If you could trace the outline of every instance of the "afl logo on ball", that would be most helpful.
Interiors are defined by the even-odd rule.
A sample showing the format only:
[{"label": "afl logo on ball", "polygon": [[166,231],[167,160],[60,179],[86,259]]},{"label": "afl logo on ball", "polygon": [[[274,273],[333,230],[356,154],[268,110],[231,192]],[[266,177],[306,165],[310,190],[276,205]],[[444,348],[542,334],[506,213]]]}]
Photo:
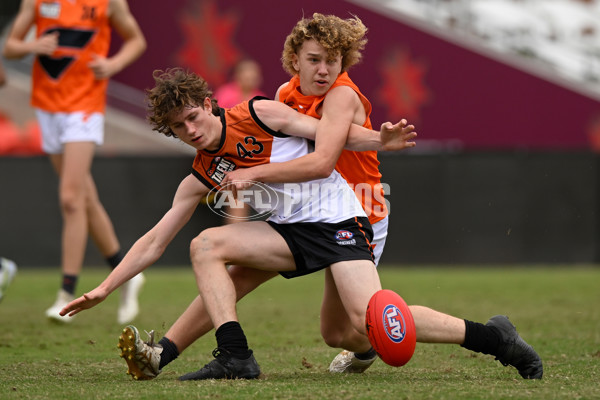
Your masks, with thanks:
[{"label": "afl logo on ball", "polygon": [[383,322],[383,326],[387,335],[392,342],[397,343],[402,342],[406,334],[406,326],[403,315],[395,305],[391,304],[385,307],[382,314]]}]

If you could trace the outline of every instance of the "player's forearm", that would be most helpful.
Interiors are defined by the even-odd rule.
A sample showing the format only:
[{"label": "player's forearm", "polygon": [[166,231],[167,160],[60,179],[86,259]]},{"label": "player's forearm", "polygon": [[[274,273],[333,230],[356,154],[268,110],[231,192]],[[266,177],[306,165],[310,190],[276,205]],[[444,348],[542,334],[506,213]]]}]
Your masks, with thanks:
[{"label": "player's forearm", "polygon": [[347,141],[344,147],[346,149],[354,151],[378,151],[383,150],[383,146],[381,142],[380,132],[365,128],[356,124],[352,124],[349,131]]},{"label": "player's forearm", "polygon": [[146,235],[136,241],[132,247],[127,253],[121,262],[102,283],[99,287],[102,290],[108,295],[135,276],[157,261],[164,252],[164,247],[154,245],[151,238]]},{"label": "player's forearm", "polygon": [[[366,128],[357,124],[351,124],[348,136],[344,148],[353,151],[379,151],[383,150],[383,146],[381,142],[380,132],[369,129]],[[301,121],[303,122],[296,124],[290,132],[295,135],[307,138],[308,139],[315,140],[317,134],[318,120],[314,118],[305,116]]]},{"label": "player's forearm", "polygon": [[9,59],[18,59],[35,52],[36,40],[27,40],[25,39],[30,29],[34,24],[35,20],[35,14],[36,0],[22,0],[20,6],[19,11],[13,22],[3,48],[2,55]]},{"label": "player's forearm", "polygon": [[35,43],[22,40],[14,39],[10,38],[6,40],[2,55],[8,59],[20,59],[30,54],[35,54]]},{"label": "player's forearm", "polygon": [[335,167],[335,162],[330,162],[323,157],[318,152],[314,152],[299,158],[281,163],[271,163],[253,167],[255,169],[254,180],[262,182],[273,183],[293,183],[325,178],[331,174]]},{"label": "player's forearm", "polygon": [[139,36],[131,39],[131,40],[124,42],[121,48],[115,55],[111,57],[110,62],[115,64],[115,70],[113,75],[119,72],[124,69],[131,64],[136,60],[142,55],[146,48],[146,42],[143,36]]},{"label": "player's forearm", "polygon": [[140,57],[145,50],[147,45],[145,37],[134,16],[132,15],[126,0],[110,0],[108,13],[111,25],[123,41],[121,46],[114,56],[110,58],[111,63],[114,63],[117,69],[115,73],[120,71],[128,66]]}]

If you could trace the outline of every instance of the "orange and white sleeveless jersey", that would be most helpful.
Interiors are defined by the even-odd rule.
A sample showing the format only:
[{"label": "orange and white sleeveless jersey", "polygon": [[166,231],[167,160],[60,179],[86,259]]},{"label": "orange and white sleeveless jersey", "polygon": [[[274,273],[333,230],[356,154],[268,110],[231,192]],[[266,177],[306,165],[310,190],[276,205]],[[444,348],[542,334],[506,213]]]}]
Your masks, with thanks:
[{"label": "orange and white sleeveless jersey", "polygon": [[[347,150],[343,150],[336,165],[336,169],[353,188],[372,224],[386,217],[388,212],[384,197],[384,190],[381,184],[381,174],[378,169],[379,163],[376,151],[355,152]],[[294,75],[286,86],[280,90],[278,100],[304,114],[321,119],[320,108],[326,96],[306,96],[301,93],[299,75]],[[340,74],[330,89],[340,86],[349,86],[357,93],[365,109],[367,117],[363,126],[372,130],[370,117],[372,109],[371,104],[349,77],[347,72]]]},{"label": "orange and white sleeveless jersey", "polygon": [[[312,150],[312,145],[305,139],[288,135],[272,130],[259,120],[253,108],[253,103],[261,98],[256,98],[227,109],[221,109],[221,118],[223,127],[219,149],[213,152],[206,150],[198,151],[193,164],[193,174],[210,189],[218,189],[226,173],[238,168],[247,168],[263,164],[289,161],[307,154]],[[365,214],[353,191],[336,170],[327,178],[300,183],[266,183],[252,186],[253,195],[244,197],[253,208],[261,214],[269,210],[273,211],[268,220],[279,223],[320,222],[334,223]]]},{"label": "orange and white sleeveless jersey", "polygon": [[38,37],[51,32],[59,32],[59,46],[51,56],[39,56],[35,58],[32,73],[33,83],[31,104],[35,107],[50,112],[105,112],[107,79],[96,80],[88,64],[95,55],[106,57],[109,51],[111,30],[107,14],[109,0],[36,0],[36,13],[35,20]]}]

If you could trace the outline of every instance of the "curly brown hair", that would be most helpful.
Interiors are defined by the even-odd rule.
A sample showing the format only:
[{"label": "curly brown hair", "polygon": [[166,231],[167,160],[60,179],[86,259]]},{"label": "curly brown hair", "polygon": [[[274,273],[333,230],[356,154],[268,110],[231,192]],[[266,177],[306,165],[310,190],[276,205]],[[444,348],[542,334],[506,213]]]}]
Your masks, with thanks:
[{"label": "curly brown hair", "polygon": [[367,42],[365,35],[367,31],[366,27],[359,18],[355,16],[345,20],[333,15],[325,15],[318,13],[314,13],[312,19],[304,18],[299,21],[288,36],[285,41],[281,59],[284,69],[293,76],[297,73],[293,65],[293,55],[296,54],[305,41],[313,39],[322,45],[327,51],[330,58],[334,58],[339,54],[342,58],[342,72],[347,70],[351,67],[359,62],[362,56],[361,52],[364,48]]},{"label": "curly brown hair", "polygon": [[217,116],[220,115],[220,109],[216,100],[212,98],[213,93],[209,88],[208,83],[201,77],[189,71],[185,71],[181,68],[172,68],[165,70],[154,70],[153,77],[155,81],[155,86],[151,89],[146,89],[146,95],[148,114],[147,118],[153,129],[169,137],[170,136],[176,137],[169,126],[170,121],[172,116],[181,112],[186,108],[190,108],[202,106],[205,98],[211,98],[212,108],[212,113]]}]

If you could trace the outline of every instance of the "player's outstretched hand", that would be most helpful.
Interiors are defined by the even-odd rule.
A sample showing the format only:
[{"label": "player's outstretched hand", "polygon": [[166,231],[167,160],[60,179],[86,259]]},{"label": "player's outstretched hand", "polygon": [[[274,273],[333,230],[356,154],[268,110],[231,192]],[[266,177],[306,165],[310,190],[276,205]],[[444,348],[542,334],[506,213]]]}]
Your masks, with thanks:
[{"label": "player's outstretched hand", "polygon": [[97,288],[87,293],[82,296],[72,301],[68,304],[60,311],[60,315],[64,316],[68,314],[69,316],[73,316],[83,310],[91,308],[95,306],[104,300],[108,296],[101,290]]},{"label": "player's outstretched hand", "polygon": [[409,125],[405,119],[402,119],[399,123],[393,124],[390,122],[386,122],[381,125],[380,136],[384,151],[397,151],[416,146],[416,142],[414,140],[417,136],[414,125]]}]

